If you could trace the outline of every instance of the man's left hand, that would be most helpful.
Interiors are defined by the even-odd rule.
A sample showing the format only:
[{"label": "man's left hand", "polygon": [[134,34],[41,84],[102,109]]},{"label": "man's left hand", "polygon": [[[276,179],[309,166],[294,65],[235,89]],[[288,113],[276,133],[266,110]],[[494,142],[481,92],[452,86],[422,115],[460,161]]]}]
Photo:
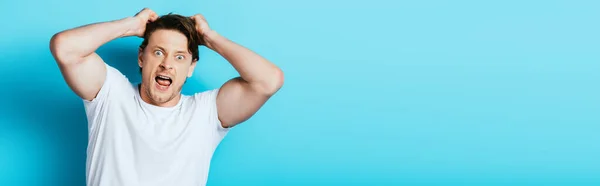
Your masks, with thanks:
[{"label": "man's left hand", "polygon": [[204,16],[200,14],[196,14],[196,15],[190,17],[195,23],[195,27],[202,40],[200,44],[203,45],[207,46],[207,47],[212,49],[212,46],[211,46],[208,38],[207,38],[210,32],[212,32]]}]

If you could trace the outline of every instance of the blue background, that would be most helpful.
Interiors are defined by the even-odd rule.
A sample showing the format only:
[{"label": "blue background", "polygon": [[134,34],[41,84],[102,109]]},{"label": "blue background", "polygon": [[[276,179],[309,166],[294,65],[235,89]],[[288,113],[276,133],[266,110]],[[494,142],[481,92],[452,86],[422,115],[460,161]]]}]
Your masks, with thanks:
[{"label": "blue background", "polygon": [[[600,185],[600,10],[600,1],[547,0],[543,1],[456,1],[328,0],[281,1],[277,0],[229,1],[184,0],[166,1],[94,1],[64,0],[60,1],[4,0],[0,2],[0,72],[3,77],[0,92],[0,185],[85,185],[86,122],[82,102],[68,89],[50,53],[48,45],[50,37],[59,31],[95,22],[114,20],[133,15],[146,6],[162,15],[170,12],[188,15],[203,13],[214,30],[272,60],[285,71],[285,86],[254,117],[231,131],[218,148],[213,159],[208,185]],[[201,58],[193,78],[185,85],[184,94],[216,88],[238,73],[218,54],[201,47]],[[140,38],[122,38],[102,46],[98,52],[108,63],[118,68],[133,81],[140,81],[135,59]]]}]

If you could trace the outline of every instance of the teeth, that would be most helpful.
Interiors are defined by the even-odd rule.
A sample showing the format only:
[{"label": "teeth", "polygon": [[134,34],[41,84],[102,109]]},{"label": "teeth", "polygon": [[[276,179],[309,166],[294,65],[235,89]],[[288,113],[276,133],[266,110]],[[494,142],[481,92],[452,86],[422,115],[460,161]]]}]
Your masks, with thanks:
[{"label": "teeth", "polygon": [[158,77],[162,78],[163,79],[171,79],[169,77],[160,75]]}]

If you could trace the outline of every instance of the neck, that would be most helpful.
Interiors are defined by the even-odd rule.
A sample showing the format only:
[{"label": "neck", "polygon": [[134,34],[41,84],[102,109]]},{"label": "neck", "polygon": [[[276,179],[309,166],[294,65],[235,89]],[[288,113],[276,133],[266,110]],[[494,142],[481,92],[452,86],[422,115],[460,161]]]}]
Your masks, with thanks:
[{"label": "neck", "polygon": [[147,89],[143,84],[139,84],[138,87],[138,92],[142,100],[147,103],[153,105],[160,107],[172,107],[176,106],[181,98],[181,94],[177,94],[174,98],[166,102],[160,103],[159,103],[155,101],[149,97]]}]

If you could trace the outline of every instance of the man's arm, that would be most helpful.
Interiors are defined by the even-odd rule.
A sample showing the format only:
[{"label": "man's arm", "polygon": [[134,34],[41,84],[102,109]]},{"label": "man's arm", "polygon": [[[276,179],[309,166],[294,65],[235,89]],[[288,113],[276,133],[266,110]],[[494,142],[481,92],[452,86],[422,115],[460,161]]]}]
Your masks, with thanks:
[{"label": "man's arm", "polygon": [[106,68],[104,62],[95,52],[100,46],[116,38],[136,35],[141,36],[145,29],[146,22],[149,20],[155,20],[158,16],[152,10],[144,9],[135,16],[113,21],[91,24],[75,28],[60,32],[54,35],[50,42],[50,50],[56,61],[65,80],[71,89],[80,97],[86,100],[90,100],[94,99],[101,88],[106,77]]},{"label": "man's arm", "polygon": [[204,41],[204,45],[218,53],[226,59],[237,71],[241,77],[234,78],[228,81],[221,87],[217,96],[217,108],[219,119],[224,127],[231,127],[248,119],[258,111],[266,101],[282,87],[284,79],[282,71],[271,62],[248,49],[229,40],[208,27],[208,24],[202,15],[199,14],[192,17],[196,22],[196,26]]}]

